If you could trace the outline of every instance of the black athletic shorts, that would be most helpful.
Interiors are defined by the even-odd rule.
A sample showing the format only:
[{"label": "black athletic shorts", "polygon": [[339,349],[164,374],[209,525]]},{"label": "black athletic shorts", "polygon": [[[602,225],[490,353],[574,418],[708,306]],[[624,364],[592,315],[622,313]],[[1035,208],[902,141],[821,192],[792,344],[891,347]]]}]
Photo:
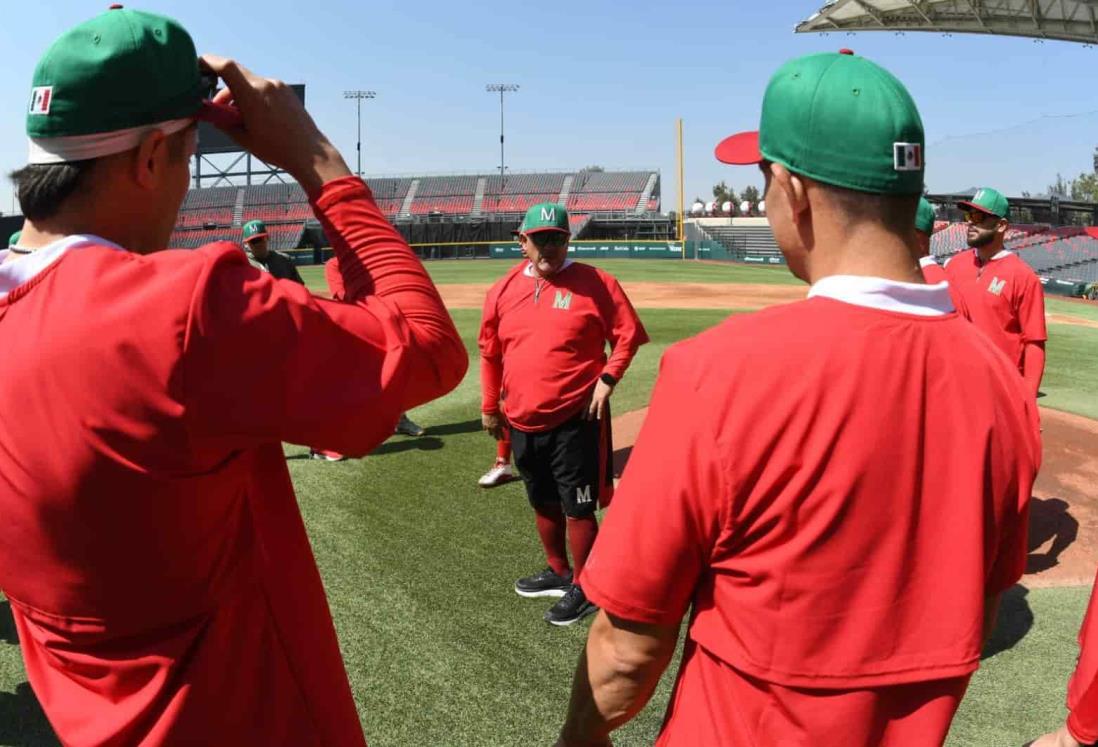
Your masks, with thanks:
[{"label": "black athletic shorts", "polygon": [[609,406],[602,420],[584,420],[582,412],[551,431],[528,433],[511,427],[513,462],[522,478],[532,506],[554,503],[561,505],[566,516],[578,519],[592,515],[598,506],[607,504],[613,488],[612,441]]}]

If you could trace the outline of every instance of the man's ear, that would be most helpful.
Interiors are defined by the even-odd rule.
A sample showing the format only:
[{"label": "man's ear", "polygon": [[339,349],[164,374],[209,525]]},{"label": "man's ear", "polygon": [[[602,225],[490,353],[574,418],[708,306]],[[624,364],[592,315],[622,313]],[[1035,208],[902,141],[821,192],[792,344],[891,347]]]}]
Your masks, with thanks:
[{"label": "man's ear", "polygon": [[789,207],[791,218],[796,223],[800,223],[807,219],[810,208],[805,181],[801,177],[791,172],[784,165],[777,163],[770,163],[772,183],[778,188],[782,190],[785,197],[785,201]]},{"label": "man's ear", "polygon": [[155,189],[159,187],[161,179],[170,159],[168,149],[168,137],[158,129],[154,129],[144,136],[136,150],[132,163],[133,177],[136,183],[141,187],[147,189]]}]

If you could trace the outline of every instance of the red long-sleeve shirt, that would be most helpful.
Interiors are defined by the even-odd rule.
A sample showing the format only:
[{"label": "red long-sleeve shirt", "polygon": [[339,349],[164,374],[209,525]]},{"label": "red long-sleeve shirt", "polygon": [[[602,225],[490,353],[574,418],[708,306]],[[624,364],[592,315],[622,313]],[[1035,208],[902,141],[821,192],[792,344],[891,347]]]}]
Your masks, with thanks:
[{"label": "red long-sleeve shirt", "polygon": [[1084,744],[1098,743],[1098,636],[1098,593],[1092,592],[1086,615],[1078,637],[1080,653],[1076,669],[1069,683],[1067,701],[1070,712],[1067,724],[1069,730],[1076,740]]},{"label": "red long-sleeve shirt", "polygon": [[6,354],[0,384],[0,586],[11,602],[31,684],[61,741],[67,745],[263,744],[361,745],[365,743],[321,583],[279,442],[307,443],[362,455],[389,436],[401,411],[441,395],[458,384],[468,366],[464,347],[425,271],[378,209],[361,179],[343,178],[325,185],[312,204],[338,254],[350,304],[327,301],[252,267],[231,243],[140,256],[95,237],[73,237],[0,266],[0,345]]},{"label": "red long-sleeve shirt", "polygon": [[[534,432],[553,429],[575,415],[583,407],[600,375],[605,373],[620,381],[639,347],[649,339],[641,321],[617,280],[601,269],[571,261],[553,276],[544,279],[534,276],[526,261],[514,268],[490,289],[485,301],[479,337],[481,355],[482,413],[497,413],[502,395],[504,413],[510,423],[520,430]],[[608,359],[605,350],[608,341],[612,350]]]}]

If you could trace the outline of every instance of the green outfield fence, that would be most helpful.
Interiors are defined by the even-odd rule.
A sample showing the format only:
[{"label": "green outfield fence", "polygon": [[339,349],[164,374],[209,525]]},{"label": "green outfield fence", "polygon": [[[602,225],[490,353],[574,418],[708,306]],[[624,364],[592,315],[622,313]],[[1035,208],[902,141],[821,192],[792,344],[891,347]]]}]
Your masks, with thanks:
[{"label": "green outfield fence", "polygon": [[[717,241],[688,241],[684,242],[640,240],[621,241],[576,240],[569,245],[569,256],[578,259],[650,259],[735,261],[754,264],[784,265],[780,256],[739,253],[734,254]],[[479,243],[458,242],[446,243],[411,244],[414,251],[423,259],[495,259],[516,260],[522,257],[518,242],[485,242]],[[332,256],[331,250],[300,249],[289,252],[297,264],[315,264],[318,260],[325,261]]]}]

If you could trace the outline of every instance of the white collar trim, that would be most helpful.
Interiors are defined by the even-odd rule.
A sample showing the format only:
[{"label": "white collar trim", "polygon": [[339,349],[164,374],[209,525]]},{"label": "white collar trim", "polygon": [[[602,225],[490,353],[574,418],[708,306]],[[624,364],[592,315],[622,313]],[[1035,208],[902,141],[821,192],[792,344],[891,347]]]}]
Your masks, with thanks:
[{"label": "white collar trim", "polygon": [[121,251],[125,249],[103,238],[93,235],[72,235],[54,242],[27,255],[21,255],[9,260],[10,251],[6,250],[0,251],[0,299],[6,298],[11,291],[35,278],[70,250],[93,246],[99,246]]},{"label": "white collar trim", "polygon": [[[533,271],[533,263],[528,261],[528,262],[523,272],[526,277],[536,277]],[[562,272],[573,264],[573,260],[567,258],[556,274]]]},{"label": "white collar trim", "polygon": [[933,266],[938,264],[936,260],[933,256],[928,255],[920,258],[919,261],[919,266],[922,268]]},{"label": "white collar trim", "polygon": [[898,282],[876,277],[837,275],[818,280],[810,289],[808,297],[823,297],[863,307],[927,317],[943,316],[955,311],[949,292],[948,283],[944,282],[934,285]]}]

